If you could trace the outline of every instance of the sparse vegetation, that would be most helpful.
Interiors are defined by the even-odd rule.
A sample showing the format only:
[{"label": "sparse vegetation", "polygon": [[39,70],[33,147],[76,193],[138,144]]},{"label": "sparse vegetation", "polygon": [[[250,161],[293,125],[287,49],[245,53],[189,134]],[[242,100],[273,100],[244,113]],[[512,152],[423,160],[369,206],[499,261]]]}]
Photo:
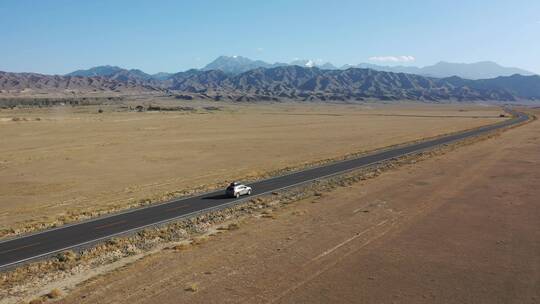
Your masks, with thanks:
[{"label": "sparse vegetation", "polygon": [[58,254],[57,257],[59,262],[71,262],[76,260],[77,258],[77,254],[71,250],[69,250]]},{"label": "sparse vegetation", "polygon": [[193,238],[192,243],[194,245],[200,245],[206,243],[209,239],[209,237],[205,235],[201,236],[200,236]]},{"label": "sparse vegetation", "polygon": [[182,243],[175,245],[170,248],[176,251],[181,251],[186,250],[192,247],[191,246],[189,243]]},{"label": "sparse vegetation", "polygon": [[275,219],[276,217],[276,216],[272,210],[266,210],[262,212],[262,217],[265,218]]},{"label": "sparse vegetation", "polygon": [[49,298],[52,299],[56,299],[62,296],[63,293],[58,289],[56,288],[52,290],[47,294],[48,299]]},{"label": "sparse vegetation", "polygon": [[[147,229],[132,236],[118,238],[111,242],[107,242],[84,251],[79,257],[72,262],[48,261],[39,262],[22,267],[11,273],[6,273],[4,282],[9,282],[7,286],[17,286],[18,282],[23,282],[33,278],[45,281],[67,277],[88,268],[110,263],[138,252],[147,252],[158,245],[189,239],[190,235],[195,235],[206,232],[212,224],[219,224],[232,219],[237,219],[250,214],[256,215],[265,212],[265,216],[273,215],[272,211],[267,210],[280,208],[289,203],[313,196],[317,193],[325,193],[329,192],[345,180],[345,185],[377,176],[379,172],[404,164],[408,164],[414,159],[420,160],[452,149],[456,146],[477,141],[476,137],[465,142],[442,147],[438,150],[404,158],[395,159],[377,168],[368,168],[352,172],[346,175],[333,177],[326,180],[320,181],[273,195],[253,199],[244,204],[220,211],[202,215],[196,218],[168,224],[160,228]],[[192,245],[202,244],[208,240],[208,236],[194,237]],[[66,252],[67,257],[74,255]],[[496,135],[490,135],[483,138],[491,137]]]},{"label": "sparse vegetation", "polygon": [[[114,242],[107,242],[101,245],[86,250],[73,263],[44,261],[26,265],[4,274],[4,286],[10,286],[7,290],[29,280],[42,280],[46,282],[69,276],[77,269],[86,269],[113,262],[131,255],[135,251],[148,251],[162,243],[173,242],[186,239],[191,235],[200,233],[214,224],[218,225],[224,221],[233,218],[239,219],[255,212],[262,212],[268,215],[274,215],[270,209],[280,208],[288,203],[304,199],[313,196],[318,192],[328,192],[335,188],[335,185],[344,180],[355,182],[378,176],[376,169],[383,171],[402,165],[410,164],[410,159],[422,160],[436,155],[440,155],[459,146],[477,141],[479,138],[473,138],[466,141],[441,147],[436,150],[422,153],[418,155],[395,159],[376,168],[365,168],[340,176],[334,177],[280,193],[279,197],[269,195],[258,200],[251,200],[247,203],[235,206],[231,208],[206,214],[196,218],[168,224],[160,228],[146,229],[130,237],[117,238]],[[192,245],[197,245],[208,241],[208,236],[193,237]],[[496,135],[492,134],[481,138],[488,138]],[[74,256],[70,253],[63,254],[68,257]]]},{"label": "sparse vegetation", "polygon": [[227,228],[229,230],[238,230],[240,228],[238,223],[232,223],[228,225]]},{"label": "sparse vegetation", "polygon": [[150,105],[147,109],[147,111],[195,111],[197,110],[193,107],[188,106],[184,106],[170,107],[166,106]]},{"label": "sparse vegetation", "polygon": [[[162,119],[174,117],[176,113],[134,115],[128,112],[130,107],[145,106],[144,101],[138,100],[124,106],[126,113],[119,114],[118,109],[109,111],[102,107],[95,106],[57,109],[33,110],[32,117],[37,111],[44,124],[39,127],[45,131],[58,127],[65,118],[73,128],[58,128],[53,137],[25,138],[14,139],[15,145],[25,145],[44,142],[53,144],[40,152],[40,157],[34,157],[32,150],[24,150],[17,154],[1,153],[6,158],[1,167],[8,163],[26,176],[36,175],[36,183],[53,183],[57,188],[45,187],[36,190],[36,202],[53,206],[46,209],[48,214],[40,214],[37,204],[25,209],[14,206],[13,216],[8,218],[0,231],[0,237],[10,236],[58,226],[123,210],[147,205],[222,187],[228,179],[253,180],[283,174],[291,171],[359,155],[367,151],[342,155],[343,151],[326,144],[328,139],[343,141],[339,130],[352,125],[363,131],[351,135],[362,139],[373,132],[371,118],[358,120],[356,114],[370,114],[360,108],[354,111],[338,106],[330,108],[319,106],[280,105],[275,107],[258,106],[248,109],[227,105],[227,110],[203,117],[181,113],[182,119]],[[224,131],[230,134],[241,134],[258,130],[258,124],[271,126],[269,135],[286,134],[287,141],[299,146],[306,144],[318,149],[304,162],[297,162],[300,157],[296,152],[279,158],[286,164],[281,168],[268,169],[260,160],[275,152],[275,145],[270,141],[261,141],[259,155],[245,166],[254,167],[252,171],[232,169],[221,180],[214,177],[205,178],[196,186],[185,184],[197,172],[209,170],[202,165],[185,163],[199,151],[215,151],[215,143],[197,140],[193,148],[182,146],[182,158],[171,152],[178,148],[177,131],[190,135],[185,140],[202,136],[214,128],[216,122],[234,118],[234,126],[227,125]],[[98,180],[94,175],[87,176],[89,183],[70,185],[69,181],[81,175],[76,166],[65,166],[66,160],[84,161],[91,169],[105,172],[104,178]],[[325,125],[309,131],[293,128],[282,123],[295,121],[309,123],[319,116],[328,114],[339,116],[327,116],[331,127]],[[9,192],[3,192],[6,204],[32,188],[23,182],[11,183]],[[145,170],[151,175],[156,174],[155,168],[165,164],[170,169],[159,172],[159,180],[147,180],[144,175],[132,174],[134,166]],[[451,122],[454,129],[456,119],[446,121],[436,118],[438,129],[430,129],[430,135],[447,130]],[[39,178],[47,176],[43,170],[49,166],[62,166],[62,176],[52,176],[48,180]],[[376,141],[362,140],[361,149],[369,149],[388,142],[379,136]],[[88,114],[97,112],[100,107],[106,110],[100,118],[100,128],[86,128],[97,117]],[[473,108],[466,116],[488,113],[498,114],[501,110],[489,108]],[[411,134],[421,135],[427,132],[415,127],[395,135],[400,140]],[[29,124],[17,123],[2,125],[2,131],[15,132],[7,128],[35,128]],[[477,126],[490,120],[467,118],[460,127]],[[183,106],[199,109],[206,107],[224,107],[223,105],[202,103],[196,107],[191,102]],[[231,139],[239,149],[249,149],[250,141]],[[444,107],[436,112],[441,115],[457,113],[457,107],[448,107],[448,111]],[[17,109],[17,114],[11,112],[0,119],[24,116],[27,110]],[[125,156],[133,150],[140,150],[145,157],[131,159]],[[186,175],[180,180],[172,168],[184,167]],[[173,107],[177,105],[158,100],[153,103],[161,107]],[[99,200],[88,184],[96,185],[102,192]],[[131,141],[126,139],[146,133],[145,141]],[[159,136],[155,136],[155,124],[158,120],[163,129]],[[396,117],[396,124],[408,123],[411,118]],[[64,143],[71,142],[80,148],[74,149],[65,149]],[[419,126],[435,125],[434,120],[425,119]],[[235,159],[231,153],[222,151],[219,157]],[[96,139],[95,144],[79,140],[88,136]],[[378,114],[402,108],[376,109]],[[150,195],[145,185],[151,182],[155,184]],[[85,199],[80,202],[73,200],[72,192]],[[18,180],[15,175],[4,175],[5,180]],[[61,209],[52,203],[57,200],[64,202]],[[158,150],[164,145],[172,145],[172,149]],[[206,164],[213,156],[209,156],[200,162]],[[249,115],[235,115],[239,109]],[[422,113],[422,108],[415,109],[411,112]],[[304,136],[313,132],[317,137]],[[266,115],[266,110],[271,110],[273,115]],[[2,170],[3,174],[7,174],[13,170]],[[98,130],[99,134],[90,132],[86,130]],[[112,131],[103,134],[102,128]],[[43,113],[61,113],[49,116]],[[150,145],[156,149],[146,150]],[[99,149],[101,153],[95,153],[94,149]],[[113,180],[108,176],[119,176]],[[174,99],[175,104],[183,102]]]},{"label": "sparse vegetation", "polygon": [[185,290],[191,292],[197,292],[199,289],[199,285],[196,283],[191,283],[186,286]]}]

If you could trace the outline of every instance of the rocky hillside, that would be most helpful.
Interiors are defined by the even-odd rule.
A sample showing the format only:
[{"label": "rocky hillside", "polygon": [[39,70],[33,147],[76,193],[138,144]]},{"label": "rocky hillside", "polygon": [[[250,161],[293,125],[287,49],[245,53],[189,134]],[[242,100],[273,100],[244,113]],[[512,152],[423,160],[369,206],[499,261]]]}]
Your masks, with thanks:
[{"label": "rocky hillside", "polygon": [[12,92],[37,92],[41,93],[58,92],[63,92],[67,91],[80,93],[101,91],[106,92],[150,91],[162,90],[159,81],[148,79],[142,79],[122,74],[116,74],[110,77],[104,76],[94,76],[90,77],[78,76],[70,76],[48,75],[29,73],[9,73],[0,71],[0,89],[1,93]]},{"label": "rocky hillside", "polygon": [[443,78],[433,78],[410,74],[375,71],[371,69],[352,68],[345,70],[326,70],[291,65],[271,68],[257,68],[234,76],[219,70],[191,70],[174,74],[162,80],[135,75],[129,70],[118,71],[108,76],[57,76],[23,73],[10,73],[0,72],[0,88],[3,92],[26,91],[53,91],[57,92],[68,91],[85,92],[106,91],[117,92],[140,91],[158,91],[176,94],[197,94],[206,98],[241,100],[278,100],[282,99],[336,101],[375,99],[384,100],[398,100],[402,99],[428,101],[513,101],[527,99],[540,99],[540,76],[524,76],[516,75],[483,80],[468,80],[457,77]]},{"label": "rocky hillside", "polygon": [[[417,75],[376,71],[368,69],[324,70],[316,68],[305,68],[298,66],[286,66],[268,69],[262,68],[253,70],[234,76],[229,76],[221,71],[198,72],[194,70],[184,73],[175,74],[169,87],[173,90],[195,93],[233,93],[254,96],[266,96],[282,98],[309,100],[360,100],[367,99],[396,100],[401,99],[435,101],[444,100],[470,101],[477,100],[512,101],[524,98],[540,98],[540,94],[531,94],[521,95],[525,90],[514,90],[510,87],[505,86],[505,77],[500,77],[497,81],[503,84],[485,84],[486,81],[474,81],[462,79],[456,77],[445,79],[430,78]],[[529,80],[528,86],[540,86],[540,81],[532,78],[539,76],[519,76]],[[510,84],[513,77],[506,77]]]}]

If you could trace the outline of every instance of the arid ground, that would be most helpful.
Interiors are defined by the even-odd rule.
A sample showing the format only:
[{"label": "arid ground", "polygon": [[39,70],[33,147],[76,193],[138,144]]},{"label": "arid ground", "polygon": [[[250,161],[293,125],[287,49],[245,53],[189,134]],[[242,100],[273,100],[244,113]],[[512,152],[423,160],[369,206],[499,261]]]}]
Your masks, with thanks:
[{"label": "arid ground", "polygon": [[[208,242],[186,250],[161,252],[83,284],[68,294],[61,303],[491,303],[540,303],[540,202],[540,123],[536,121],[497,136],[427,160],[388,171],[376,178],[336,189],[319,197],[298,202],[276,211],[273,217],[247,219],[238,229],[214,236]],[[343,110],[342,122],[304,117],[310,123],[300,128],[314,128],[329,138],[332,131],[348,126],[347,135],[338,136],[335,141],[352,145],[342,149],[363,149],[363,145],[355,141],[363,138],[373,146],[391,143],[393,139],[404,139],[399,128],[408,128],[409,133],[428,135],[420,125],[442,128],[446,119],[427,120],[421,125],[417,119],[384,124],[384,132],[373,126],[352,123],[366,119],[389,119],[385,118],[363,118],[364,110]],[[323,156],[341,152],[337,145],[323,145],[315,139]],[[279,116],[283,126],[265,126],[278,132],[284,125],[295,124],[282,112]],[[262,126],[266,116],[259,114],[257,119],[249,118]],[[313,157],[309,144],[302,154]],[[279,149],[264,152],[277,157]],[[471,120],[461,119],[460,127]]]},{"label": "arid ground", "polygon": [[219,109],[204,108],[207,104],[184,101],[184,105],[194,106],[195,111],[153,112],[140,113],[112,106],[104,108],[104,112],[99,115],[97,107],[62,107],[0,110],[0,228],[5,230],[41,222],[46,223],[60,219],[59,225],[68,221],[71,215],[97,210],[120,209],[145,199],[160,200],[172,192],[205,187],[240,178],[261,176],[268,172],[312,162],[461,130],[499,121],[500,108],[486,106],[405,104],[389,106],[361,105],[308,105],[292,104],[240,105],[211,103]]}]

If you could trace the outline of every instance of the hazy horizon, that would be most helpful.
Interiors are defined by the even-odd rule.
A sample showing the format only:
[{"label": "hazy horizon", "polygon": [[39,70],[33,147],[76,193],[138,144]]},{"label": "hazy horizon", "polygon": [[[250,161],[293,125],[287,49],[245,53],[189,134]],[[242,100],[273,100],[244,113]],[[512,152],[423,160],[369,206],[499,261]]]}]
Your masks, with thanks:
[{"label": "hazy horizon", "polygon": [[16,1],[0,3],[0,34],[3,38],[3,45],[0,49],[0,70],[11,72],[32,72],[48,74],[64,74],[77,70],[103,65],[140,69],[148,73],[175,72],[202,67],[221,55],[236,55],[268,62],[289,62],[299,58],[329,62],[339,67],[345,64],[369,63],[383,65],[427,66],[442,61],[461,63],[492,61],[504,66],[521,68],[536,73],[540,73],[540,43],[534,39],[540,32],[540,2],[523,0],[510,3],[499,3],[484,0],[471,3],[462,0],[451,3],[436,3],[432,1],[397,1],[385,5],[362,1],[343,1],[336,5],[329,5],[323,1],[276,1],[269,3],[203,1],[199,3],[178,3],[174,1],[161,1],[157,3],[138,1],[94,1],[90,3],[63,1]]}]

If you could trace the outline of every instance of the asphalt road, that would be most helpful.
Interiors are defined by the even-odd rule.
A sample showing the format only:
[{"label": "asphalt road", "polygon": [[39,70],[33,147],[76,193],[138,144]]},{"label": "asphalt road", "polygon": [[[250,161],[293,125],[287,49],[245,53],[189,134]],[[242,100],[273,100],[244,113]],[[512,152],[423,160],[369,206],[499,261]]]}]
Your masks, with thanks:
[{"label": "asphalt road", "polygon": [[[17,264],[44,257],[72,248],[88,245],[121,234],[137,230],[145,227],[204,212],[225,207],[236,203],[247,198],[242,196],[238,199],[225,197],[223,190],[151,206],[76,224],[61,227],[30,235],[0,242],[0,269],[6,269]],[[431,140],[368,155],[357,158],[316,167],[286,175],[259,181],[249,184],[253,189],[252,197],[304,183],[317,179],[341,173],[407,154],[419,152],[439,145],[448,143],[525,121],[529,118],[523,113],[516,113],[517,117],[500,123]]]}]

